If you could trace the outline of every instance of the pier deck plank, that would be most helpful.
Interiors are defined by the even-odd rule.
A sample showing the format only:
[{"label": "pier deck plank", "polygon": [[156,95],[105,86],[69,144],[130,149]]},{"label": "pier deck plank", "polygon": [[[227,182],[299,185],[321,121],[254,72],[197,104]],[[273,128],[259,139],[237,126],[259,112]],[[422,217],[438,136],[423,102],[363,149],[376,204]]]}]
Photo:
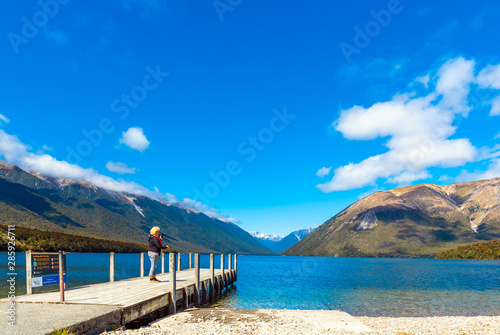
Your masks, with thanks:
[{"label": "pier deck plank", "polygon": [[[86,304],[115,306],[125,308],[157,296],[161,296],[170,293],[169,273],[164,273],[156,276],[162,283],[149,283],[149,277],[142,277],[112,282],[102,283],[67,289],[65,292],[65,304]],[[27,295],[17,296],[15,300],[19,303],[27,302],[38,303],[60,303],[60,292],[56,291]],[[177,272],[176,282],[177,290],[193,285],[195,280],[194,268]],[[210,279],[210,269],[200,269],[200,282]],[[220,269],[215,271],[215,277],[222,275]],[[1,299],[0,302],[4,301],[8,301],[8,299]]]}]

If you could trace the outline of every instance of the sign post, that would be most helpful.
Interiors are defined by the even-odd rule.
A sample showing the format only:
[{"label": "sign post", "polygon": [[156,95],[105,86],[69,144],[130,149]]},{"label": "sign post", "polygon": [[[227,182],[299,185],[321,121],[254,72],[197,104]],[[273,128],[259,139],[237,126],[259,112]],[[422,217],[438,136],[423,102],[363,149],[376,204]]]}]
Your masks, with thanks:
[{"label": "sign post", "polygon": [[60,250],[59,253],[59,265],[60,263],[59,270],[59,278],[60,294],[61,302],[63,302],[65,301],[64,290],[64,272],[63,267],[62,265],[64,264],[63,259],[63,251]]},{"label": "sign post", "polygon": [[32,270],[32,254],[31,250],[28,250],[26,253],[26,281],[27,293],[28,295],[33,294],[32,281],[32,275],[33,277]]}]

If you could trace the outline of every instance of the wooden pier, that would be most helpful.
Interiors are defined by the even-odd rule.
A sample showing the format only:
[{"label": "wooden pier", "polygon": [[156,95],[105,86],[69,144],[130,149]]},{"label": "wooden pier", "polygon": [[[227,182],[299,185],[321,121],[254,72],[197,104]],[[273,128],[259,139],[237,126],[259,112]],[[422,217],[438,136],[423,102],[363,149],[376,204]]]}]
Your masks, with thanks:
[{"label": "wooden pier", "polygon": [[[96,284],[73,288],[65,290],[65,302],[60,302],[61,296],[59,291],[24,295],[16,297],[16,303],[20,304],[29,303],[43,303],[73,305],[81,305],[83,309],[87,305],[99,305],[115,307],[113,323],[117,323],[116,310],[119,314],[119,324],[114,324],[118,326],[123,325],[157,311],[161,310],[168,314],[175,313],[179,310],[208,302],[219,295],[237,280],[237,255],[229,255],[229,262],[226,270],[225,268],[224,255],[220,255],[221,259],[221,266],[218,270],[214,268],[214,255],[210,254],[210,268],[200,268],[200,254],[194,254],[194,267],[180,271],[178,264],[178,254],[172,253],[163,255],[169,257],[169,272],[156,274],[161,283],[149,283],[149,277],[143,277],[114,281],[114,254],[110,254],[110,282]],[[79,324],[78,328],[79,332],[84,333],[91,331],[91,328],[105,328],[110,321],[108,316],[101,321],[92,319],[91,325]],[[161,267],[158,272],[164,272],[164,257],[161,258]],[[143,267],[141,267],[141,276],[144,276]],[[141,255],[141,266],[145,256]],[[2,298],[1,302],[9,301]]]}]

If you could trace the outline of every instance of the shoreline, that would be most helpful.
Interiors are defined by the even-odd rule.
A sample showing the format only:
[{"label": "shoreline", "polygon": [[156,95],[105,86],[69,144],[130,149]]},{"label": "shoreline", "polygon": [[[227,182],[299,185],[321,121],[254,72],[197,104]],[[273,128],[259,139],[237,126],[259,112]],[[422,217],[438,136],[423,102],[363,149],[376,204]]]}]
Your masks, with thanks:
[{"label": "shoreline", "polygon": [[298,335],[335,334],[428,335],[500,335],[500,316],[443,316],[421,317],[373,317],[359,316],[355,317],[341,311],[321,310],[234,309],[210,307],[208,308],[192,308],[174,315],[167,316],[138,329],[123,329],[107,332],[102,334],[123,335],[128,334],[143,335],[191,334],[195,335],[214,334],[291,334]]}]

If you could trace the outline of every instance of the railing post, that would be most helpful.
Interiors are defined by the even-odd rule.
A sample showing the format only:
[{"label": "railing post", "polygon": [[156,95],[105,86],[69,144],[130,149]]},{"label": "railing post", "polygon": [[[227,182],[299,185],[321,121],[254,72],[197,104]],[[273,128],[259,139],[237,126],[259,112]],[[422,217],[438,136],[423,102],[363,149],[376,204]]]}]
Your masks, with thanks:
[{"label": "railing post", "polygon": [[33,294],[32,279],[32,259],[31,250],[29,250],[25,252],[26,258],[26,281],[27,293],[28,295]]},{"label": "railing post", "polygon": [[176,257],[175,253],[170,253],[169,256],[169,271],[170,275],[169,277],[171,293],[171,300],[169,306],[169,310],[170,314],[175,314],[176,312]]},{"label": "railing post", "polygon": [[60,301],[63,302],[65,301],[64,284],[64,277],[63,258],[63,251],[59,250],[59,276],[60,296]]},{"label": "railing post", "polygon": [[210,254],[210,290],[209,292],[210,298],[211,300],[214,296],[215,280],[214,261],[214,254]]},{"label": "railing post", "polygon": [[165,254],[164,252],[160,252],[161,254],[161,272],[162,274],[165,273]]},{"label": "railing post", "polygon": [[221,254],[221,275],[220,290],[221,294],[224,287],[225,279],[224,269],[225,267],[225,259],[224,254]]},{"label": "railing post", "polygon": [[115,254],[114,252],[110,252],[109,257],[109,268],[110,282],[114,282],[115,280]]},{"label": "railing post", "polygon": [[232,284],[232,254],[229,254],[228,257],[228,278],[229,284]]},{"label": "railing post", "polygon": [[237,281],[237,256],[239,255],[235,254],[234,257],[234,267],[235,281]]},{"label": "railing post", "polygon": [[[228,286],[229,276],[229,272],[224,272],[224,287],[227,291]],[[229,257],[229,261],[230,263],[230,259]]]},{"label": "railing post", "polygon": [[189,266],[189,269],[193,268],[192,267],[192,255],[193,254],[189,253],[189,264],[188,262]]},{"label": "railing post", "polygon": [[200,297],[199,293],[200,287],[200,257],[199,253],[195,253],[194,255],[194,259],[195,279],[195,298],[194,296],[195,302],[195,306],[199,306],[200,302]]},{"label": "railing post", "polygon": [[144,255],[145,253],[144,252],[140,254],[140,277],[144,277]]},{"label": "railing post", "polygon": [[179,252],[177,255],[178,262],[177,263],[177,271],[181,271],[181,255]]}]

